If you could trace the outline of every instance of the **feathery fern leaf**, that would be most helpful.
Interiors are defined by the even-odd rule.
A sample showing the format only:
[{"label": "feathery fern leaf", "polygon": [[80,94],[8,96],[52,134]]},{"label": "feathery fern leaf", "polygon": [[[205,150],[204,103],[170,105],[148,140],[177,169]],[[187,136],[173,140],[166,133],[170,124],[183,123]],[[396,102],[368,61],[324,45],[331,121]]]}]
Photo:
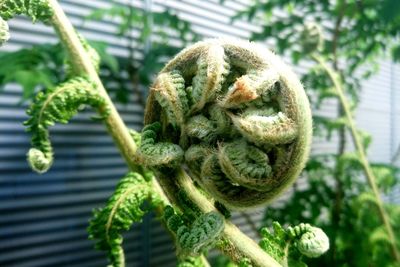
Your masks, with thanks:
[{"label": "feathery fern leaf", "polygon": [[224,228],[224,219],[218,212],[211,212],[203,214],[196,219],[188,228],[187,223],[183,216],[178,215],[171,206],[167,206],[164,211],[164,217],[167,223],[167,227],[176,235],[178,246],[178,252],[182,257],[191,256],[196,256],[213,246],[218,239]]},{"label": "feathery fern leaf", "polygon": [[303,267],[307,266],[302,260],[303,255],[310,258],[318,257],[324,253],[329,249],[329,240],[325,233],[320,228],[314,227],[308,224],[301,223],[300,225],[293,227],[289,227],[285,230],[278,222],[273,222],[273,228],[274,232],[272,233],[266,228],[261,228],[261,234],[262,238],[260,242],[260,247],[274,258],[280,263],[285,266]]},{"label": "feathery fern leaf", "polygon": [[34,171],[41,173],[46,172],[52,164],[53,160],[53,151],[49,138],[48,127],[55,124],[56,122],[67,123],[78,111],[82,105],[89,105],[96,108],[102,108],[103,116],[107,116],[108,114],[104,99],[97,93],[95,85],[85,78],[79,77],[70,80],[53,89],[49,89],[45,92],[39,92],[36,97],[35,101],[27,111],[27,114],[31,117],[23,124],[27,126],[27,131],[32,133],[32,137],[31,141],[32,147],[27,154],[28,162]]},{"label": "feathery fern leaf", "polygon": [[150,182],[146,181],[146,179],[138,173],[130,172],[119,182],[114,193],[108,201],[105,207],[101,209],[94,210],[94,215],[88,228],[89,238],[97,241],[96,248],[100,250],[106,251],[112,267],[121,267],[125,266],[125,260],[122,245],[123,239],[121,232],[129,229],[133,223],[141,221],[146,211],[142,207],[143,203],[147,200],[154,206],[158,206],[162,203],[161,199],[153,190]]},{"label": "feathery fern leaf", "polygon": [[48,0],[2,0],[0,3],[0,15],[3,19],[8,20],[12,18],[16,15],[24,14],[32,18],[33,22],[35,22],[38,20],[46,22],[52,15],[52,11],[49,5]]}]

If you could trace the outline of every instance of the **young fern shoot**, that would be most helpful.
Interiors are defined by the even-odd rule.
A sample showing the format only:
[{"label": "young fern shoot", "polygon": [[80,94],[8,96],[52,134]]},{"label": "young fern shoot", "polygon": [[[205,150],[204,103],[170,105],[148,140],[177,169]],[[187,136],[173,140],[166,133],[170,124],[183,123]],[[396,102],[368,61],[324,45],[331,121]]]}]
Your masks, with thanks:
[{"label": "young fern shoot", "polygon": [[[121,232],[129,229],[132,223],[140,221],[145,212],[143,202],[149,202],[152,208],[162,209],[167,226],[176,238],[181,258],[179,266],[208,266],[200,254],[213,246],[217,246],[242,266],[267,266],[278,267],[282,263],[270,256],[271,251],[258,246],[216,210],[243,209],[267,203],[280,194],[295,180],[303,168],[310,149],[312,124],[309,103],[301,84],[295,74],[273,53],[253,43],[236,40],[210,40],[198,43],[184,50],[168,63],[158,76],[148,98],[145,114],[145,127],[141,133],[140,148],[136,151],[137,135],[131,136],[98,77],[99,58],[85,41],[77,34],[56,0],[0,0],[0,39],[3,43],[8,37],[8,26],[5,21],[17,14],[27,14],[34,21],[39,20],[52,23],[71,57],[67,61],[68,81],[54,88],[38,94],[34,103],[27,113],[32,117],[25,123],[32,134],[32,148],[28,154],[28,160],[34,170],[41,173],[47,171],[53,162],[53,151],[49,140],[48,127],[57,122],[67,123],[84,104],[96,108],[130,168],[138,171],[129,173],[120,182],[105,208],[96,211],[89,227],[90,238],[97,240],[97,248],[107,251],[111,265],[117,267],[125,266]],[[327,250],[327,238],[312,227],[303,225],[293,230],[290,238],[301,253],[312,257]],[[141,165],[153,169],[159,183],[151,181],[151,177]],[[280,253],[286,253],[285,248],[276,243],[273,248]],[[192,176],[187,176],[184,169],[188,170]],[[169,201],[172,207],[164,208]],[[166,193],[168,201],[163,200]],[[159,191],[159,184],[164,187]]]},{"label": "young fern shoot", "polygon": [[53,89],[47,89],[45,93],[42,92],[38,93],[34,102],[27,112],[30,117],[25,123],[28,132],[32,133],[32,146],[27,155],[28,161],[33,170],[39,173],[44,173],[49,169],[53,162],[53,150],[49,138],[48,127],[55,124],[56,122],[67,123],[78,111],[82,105],[89,105],[95,108],[102,108],[104,111],[103,117],[108,115],[104,100],[99,95],[96,91],[95,85],[87,79],[81,77],[77,77],[69,80]]}]

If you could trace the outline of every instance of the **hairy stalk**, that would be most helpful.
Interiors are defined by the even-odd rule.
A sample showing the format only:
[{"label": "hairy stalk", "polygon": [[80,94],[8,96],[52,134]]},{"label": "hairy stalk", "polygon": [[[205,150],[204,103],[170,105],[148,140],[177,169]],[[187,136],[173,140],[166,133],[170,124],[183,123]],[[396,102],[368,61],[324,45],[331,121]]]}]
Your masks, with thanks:
[{"label": "hairy stalk", "polygon": [[[80,71],[80,73],[84,74],[92,80],[96,86],[99,94],[104,99],[109,110],[109,116],[104,121],[110,134],[113,138],[126,162],[132,171],[137,171],[141,169],[132,159],[136,151],[137,146],[130,136],[127,128],[106,91],[98,75],[96,70],[82,44],[73,26],[66,16],[58,2],[55,0],[49,0],[49,5],[53,12],[53,15],[50,21],[54,27],[58,34],[69,55],[71,63],[75,69]],[[103,110],[98,110],[102,113],[103,113]]]},{"label": "hairy stalk", "polygon": [[397,249],[396,245],[396,241],[392,227],[390,223],[389,218],[384,208],[383,204],[378,187],[376,182],[376,178],[372,170],[368,160],[363,146],[359,135],[356,129],[355,123],[352,116],[351,110],[341,85],[340,77],[338,75],[333,69],[329,67],[323,59],[315,53],[310,56],[327,72],[327,73],[332,82],[337,93],[345,115],[348,121],[351,134],[362,165],[369,184],[371,188],[376,199],[376,203],[378,208],[379,214],[389,237],[391,245],[391,251],[394,258],[397,262],[400,262],[400,255]]},{"label": "hairy stalk", "polygon": [[[128,130],[106,91],[89,57],[81,43],[78,36],[71,23],[66,16],[58,2],[55,0],[49,0],[49,4],[54,14],[50,21],[58,33],[69,54],[72,65],[78,70],[90,78],[96,85],[98,92],[105,100],[106,104],[109,109],[109,116],[104,120],[109,132],[132,172],[141,169],[134,160],[137,147]],[[248,258],[258,266],[267,266],[276,267],[280,266],[275,260],[259,248],[255,242],[245,235],[235,226],[231,222],[226,222],[223,234],[225,238],[231,242],[233,246],[232,250],[223,251],[237,261],[237,255],[243,255]],[[180,172],[177,179],[178,183],[180,183],[183,189],[190,194],[192,200],[201,208],[203,212],[207,212],[215,210],[211,202],[194,187],[193,183],[189,177]],[[154,184],[157,190],[168,190],[165,188],[161,189],[158,184]],[[172,203],[176,203],[173,198],[169,197]],[[171,193],[166,191],[167,194]]]}]

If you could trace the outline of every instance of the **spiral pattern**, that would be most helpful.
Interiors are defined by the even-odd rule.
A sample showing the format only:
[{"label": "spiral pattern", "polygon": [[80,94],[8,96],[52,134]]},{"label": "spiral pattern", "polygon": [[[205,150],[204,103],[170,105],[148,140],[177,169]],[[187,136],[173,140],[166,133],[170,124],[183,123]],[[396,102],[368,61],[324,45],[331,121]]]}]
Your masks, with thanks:
[{"label": "spiral pattern", "polygon": [[[177,160],[188,169],[194,180],[215,199],[231,209],[239,209],[262,204],[274,198],[293,182],[303,168],[309,152],[311,136],[312,122],[308,99],[298,78],[278,57],[268,50],[253,43],[237,40],[225,40],[215,39],[197,43],[184,50],[168,63],[158,76],[150,92],[147,102],[145,114],[145,124],[161,123],[156,141],[180,146],[185,153],[184,158],[178,159],[167,158],[176,165]],[[150,153],[146,154],[147,148],[139,148],[139,153],[149,167],[158,168],[157,160],[152,161]]]}]

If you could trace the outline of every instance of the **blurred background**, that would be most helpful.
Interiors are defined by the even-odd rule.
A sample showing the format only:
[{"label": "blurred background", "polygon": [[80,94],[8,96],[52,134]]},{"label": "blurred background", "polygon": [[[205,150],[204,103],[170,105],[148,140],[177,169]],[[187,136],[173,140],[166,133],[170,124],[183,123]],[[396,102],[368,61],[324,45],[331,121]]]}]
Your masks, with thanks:
[{"label": "blurred background", "polygon": [[[339,0],[335,1],[289,0],[252,1],[247,0],[149,0],[93,1],[61,0],[61,5],[76,28],[98,52],[102,58],[101,77],[128,126],[137,130],[141,130],[144,104],[149,85],[164,63],[186,45],[205,38],[224,37],[248,39],[261,43],[283,57],[301,77],[312,104],[314,117],[314,137],[310,161],[295,186],[269,206],[233,214],[233,221],[251,237],[257,240],[259,227],[270,226],[275,219],[283,224],[312,223],[324,229],[331,238],[331,250],[320,259],[310,260],[309,266],[395,266],[391,258],[386,235],[382,227],[351,138],[346,128],[348,124],[325,73],[300,50],[302,26],[307,22],[319,22],[326,39],[320,52],[340,74],[365,146],[396,234],[400,233],[400,193],[398,168],[400,161],[400,65],[395,62],[400,59],[400,2],[395,0]],[[32,267],[37,266],[106,266],[106,256],[93,248],[94,242],[87,239],[86,229],[93,208],[103,206],[118,181],[126,173],[127,168],[101,123],[91,120],[95,112],[86,110],[77,115],[69,125],[57,125],[50,130],[55,152],[55,162],[49,173],[38,175],[32,172],[24,159],[31,143],[22,123],[27,119],[25,112],[35,93],[64,79],[64,54],[51,27],[38,23],[34,25],[25,17],[18,17],[10,21],[11,39],[0,51],[0,266]],[[169,236],[152,214],[146,216],[142,224],[134,225],[126,237],[125,244],[128,266],[175,266],[175,250]],[[225,259],[212,252],[209,257],[214,259],[213,266],[229,266]]]}]

